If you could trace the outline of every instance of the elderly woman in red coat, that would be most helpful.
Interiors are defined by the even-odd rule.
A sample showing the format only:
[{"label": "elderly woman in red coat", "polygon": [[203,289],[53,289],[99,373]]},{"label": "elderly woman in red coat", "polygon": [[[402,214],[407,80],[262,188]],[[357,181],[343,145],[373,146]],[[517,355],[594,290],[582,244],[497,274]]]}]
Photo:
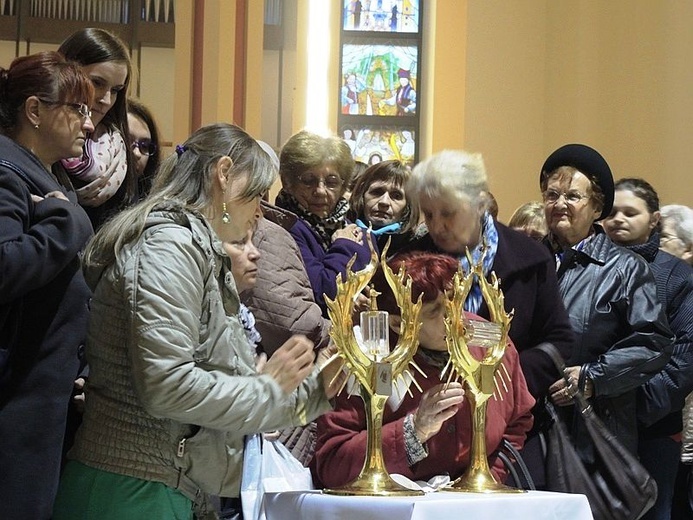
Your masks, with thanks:
[{"label": "elderly woman in red coat", "polygon": [[[420,345],[414,359],[427,378],[413,370],[413,375],[423,390],[423,395],[412,387],[412,394],[393,392],[384,412],[382,436],[384,461],[388,472],[401,474],[413,480],[428,480],[436,475],[447,474],[453,479],[462,475],[469,465],[472,430],[470,404],[465,398],[462,384],[452,383],[445,388],[440,373],[448,359],[444,325],[445,295],[458,268],[457,260],[446,256],[427,253],[409,253],[396,256],[389,263],[395,272],[403,264],[412,279],[412,297],[415,301],[422,295]],[[357,477],[363,465],[367,441],[366,422],[363,403],[359,397],[342,392],[337,399],[335,410],[318,418],[316,451],[311,467],[317,486],[341,487]],[[533,423],[531,411],[535,401],[529,392],[518,361],[518,354],[511,342],[502,361],[511,379],[502,400],[490,398],[487,413],[486,444],[492,473],[501,482],[506,478],[506,470],[495,454],[505,437],[518,449],[523,446],[526,435]],[[390,311],[390,327],[396,334],[400,323],[397,307],[386,283],[375,283],[384,293],[379,300],[380,309]],[[481,320],[478,316],[468,313],[468,318]]]}]

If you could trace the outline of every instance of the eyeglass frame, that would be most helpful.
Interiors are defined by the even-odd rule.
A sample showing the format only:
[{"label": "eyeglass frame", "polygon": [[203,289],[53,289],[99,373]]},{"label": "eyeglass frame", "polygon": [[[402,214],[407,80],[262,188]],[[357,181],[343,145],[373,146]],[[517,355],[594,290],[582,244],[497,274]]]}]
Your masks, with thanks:
[{"label": "eyeglass frame", "polygon": [[[297,180],[298,184],[304,188],[314,190],[318,188],[321,182],[327,190],[332,191],[337,191],[345,185],[344,180],[340,176],[336,175],[328,175],[327,178],[321,178],[314,175],[311,175],[310,181],[302,175],[298,175]],[[339,180],[339,184],[332,186],[328,185],[327,179],[334,178]]]},{"label": "eyeglass frame", "polygon": [[[130,147],[132,151],[136,148],[139,150],[141,155],[145,156],[150,157],[155,155],[158,149],[157,144],[150,139],[141,139],[137,140],[130,141]],[[146,144],[148,150],[145,152],[141,147]]]},{"label": "eyeglass frame", "polygon": [[77,110],[78,114],[84,119],[92,117],[92,112],[88,105],[84,103],[76,103],[68,102],[54,101],[38,97],[37,98],[38,100],[46,104],[53,105],[68,106],[73,108]]},{"label": "eyeglass frame", "polygon": [[[556,204],[561,197],[563,197],[566,204],[573,206],[577,205],[585,199],[591,199],[592,195],[584,195],[578,191],[568,192],[559,192],[553,189],[547,189],[542,193],[542,197],[545,203]],[[549,193],[552,193],[551,197],[549,197]],[[576,198],[577,196],[577,200],[570,200]]]},{"label": "eyeglass frame", "polygon": [[659,239],[661,244],[664,241],[668,242],[669,241],[676,240],[685,245],[685,241],[679,237],[675,235],[668,234],[662,233],[660,231],[660,235]]}]

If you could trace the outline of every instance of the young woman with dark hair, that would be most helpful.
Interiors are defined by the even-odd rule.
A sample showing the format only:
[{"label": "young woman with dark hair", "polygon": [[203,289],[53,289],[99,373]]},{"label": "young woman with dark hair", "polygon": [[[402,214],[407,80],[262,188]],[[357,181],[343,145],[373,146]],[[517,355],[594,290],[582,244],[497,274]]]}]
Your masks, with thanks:
[{"label": "young woman with dark hair", "polygon": [[105,30],[96,28],[86,28],[76,32],[63,41],[58,50],[68,59],[79,63],[94,85],[95,97],[92,112],[95,128],[90,134],[81,154],[69,160],[62,161],[62,166],[70,176],[77,189],[80,204],[84,206],[91,219],[95,229],[120,210],[138,200],[138,181],[134,164],[127,145],[129,134],[127,114],[127,90],[132,77],[132,67],[127,46],[115,35]]},{"label": "young woman with dark hair", "polygon": [[641,386],[638,395],[638,453],[640,460],[657,482],[658,494],[656,504],[642,518],[649,520],[670,519],[672,500],[681,447],[681,443],[678,437],[682,429],[682,411],[686,397],[693,389],[693,269],[682,260],[660,249],[660,209],[658,194],[651,185],[643,179],[627,178],[616,182],[613,208],[610,213],[602,222],[602,226],[613,242],[638,254],[647,261],[655,278],[658,298],[664,308],[670,326],[676,337],[674,348],[671,358],[661,371]]}]

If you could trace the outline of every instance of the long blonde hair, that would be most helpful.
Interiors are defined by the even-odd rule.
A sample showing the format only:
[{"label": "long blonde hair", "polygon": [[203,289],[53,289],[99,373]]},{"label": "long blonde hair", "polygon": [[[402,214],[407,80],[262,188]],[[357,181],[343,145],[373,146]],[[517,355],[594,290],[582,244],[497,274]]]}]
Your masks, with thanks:
[{"label": "long blonde hair", "polygon": [[139,203],[123,211],[104,224],[87,246],[83,259],[83,266],[103,266],[111,264],[124,246],[137,240],[144,230],[146,218],[154,208],[158,206],[198,213],[202,213],[211,206],[213,197],[212,193],[214,166],[222,156],[230,157],[233,164],[229,173],[233,179],[249,172],[248,184],[238,198],[248,200],[261,195],[268,190],[275,180],[276,172],[268,155],[244,130],[231,124],[219,123],[202,127],[192,134],[184,144],[176,147],[176,153],[172,154],[162,162],[158,170],[149,196]]}]

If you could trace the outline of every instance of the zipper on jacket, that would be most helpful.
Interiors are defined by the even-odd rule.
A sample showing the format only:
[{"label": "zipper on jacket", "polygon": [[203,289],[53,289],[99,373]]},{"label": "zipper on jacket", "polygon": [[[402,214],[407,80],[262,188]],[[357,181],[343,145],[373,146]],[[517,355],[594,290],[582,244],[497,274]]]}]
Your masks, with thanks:
[{"label": "zipper on jacket", "polygon": [[179,441],[177,449],[177,457],[181,458],[182,457],[184,456],[185,450],[185,445],[187,440],[188,439],[184,437]]}]

